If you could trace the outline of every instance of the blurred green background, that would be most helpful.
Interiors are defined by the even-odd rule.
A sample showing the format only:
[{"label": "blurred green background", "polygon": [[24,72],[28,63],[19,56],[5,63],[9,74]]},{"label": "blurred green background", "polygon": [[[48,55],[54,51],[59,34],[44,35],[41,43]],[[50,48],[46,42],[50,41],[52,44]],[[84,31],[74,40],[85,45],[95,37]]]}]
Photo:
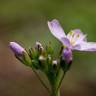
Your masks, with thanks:
[{"label": "blurred green background", "polygon": [[[33,73],[31,69],[22,64],[17,60],[15,58],[13,54],[10,50],[8,45],[10,41],[14,41],[18,42],[23,46],[27,48],[34,45],[36,41],[39,41],[44,44],[48,44],[49,41],[51,41],[55,50],[58,50],[60,43],[53,37],[49,31],[47,24],[47,21],[55,18],[59,20],[64,29],[66,33],[75,28],[79,28],[88,35],[88,41],[96,41],[96,0],[0,0],[0,96],[48,96],[48,94],[39,81]],[[74,52],[73,55],[74,55],[74,59],[72,67],[70,71],[66,75],[61,88],[61,96],[96,96],[96,53],[94,52]]]}]

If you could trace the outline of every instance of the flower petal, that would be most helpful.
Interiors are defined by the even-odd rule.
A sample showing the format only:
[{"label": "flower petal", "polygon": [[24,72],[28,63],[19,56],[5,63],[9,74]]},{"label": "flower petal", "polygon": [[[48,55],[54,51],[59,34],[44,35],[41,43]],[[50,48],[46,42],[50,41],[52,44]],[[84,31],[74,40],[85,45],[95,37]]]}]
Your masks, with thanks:
[{"label": "flower petal", "polygon": [[73,48],[74,50],[85,51],[96,51],[96,43],[94,42],[82,42],[78,48]]},{"label": "flower petal", "polygon": [[66,37],[66,36],[63,29],[62,28],[58,21],[58,20],[55,19],[51,21],[48,21],[48,26],[50,30],[54,37],[55,36],[59,41],[63,42],[62,39],[62,38]]},{"label": "flower petal", "polygon": [[66,47],[71,48],[73,47],[71,45],[69,39],[65,38],[61,38],[62,40],[63,45],[66,49]]}]

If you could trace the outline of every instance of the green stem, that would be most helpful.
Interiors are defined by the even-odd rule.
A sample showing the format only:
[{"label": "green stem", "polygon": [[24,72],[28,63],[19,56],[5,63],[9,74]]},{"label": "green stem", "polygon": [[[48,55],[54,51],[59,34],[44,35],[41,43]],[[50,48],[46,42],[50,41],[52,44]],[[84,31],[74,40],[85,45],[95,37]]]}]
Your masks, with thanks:
[{"label": "green stem", "polygon": [[63,73],[63,74],[60,81],[58,86],[56,90],[57,93],[58,91],[58,90],[60,87],[65,75],[65,73]]},{"label": "green stem", "polygon": [[35,73],[37,77],[45,88],[48,92],[49,94],[50,92],[49,88],[45,85],[45,84],[38,74],[35,70],[32,71]]},{"label": "green stem", "polygon": [[[56,90],[56,94],[58,94],[58,90],[60,90],[60,87],[63,80],[66,73],[66,71],[62,73],[62,70],[59,70],[59,75],[58,73],[59,78],[58,76],[59,80],[57,78],[58,83],[57,81],[57,86],[55,92]],[[60,78],[61,78],[61,79],[60,80]]]},{"label": "green stem", "polygon": [[57,91],[53,89],[50,95],[51,96],[60,96],[60,89],[56,92]]}]

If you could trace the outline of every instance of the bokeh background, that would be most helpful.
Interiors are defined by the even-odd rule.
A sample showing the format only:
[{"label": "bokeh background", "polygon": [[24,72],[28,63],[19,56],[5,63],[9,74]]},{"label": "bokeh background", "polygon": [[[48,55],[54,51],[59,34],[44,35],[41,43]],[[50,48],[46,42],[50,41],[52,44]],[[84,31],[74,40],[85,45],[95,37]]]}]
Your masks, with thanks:
[{"label": "bokeh background", "polygon": [[[48,96],[48,94],[44,88],[36,77],[33,73],[31,69],[22,64],[15,58],[8,45],[10,41],[15,41],[17,42],[26,48],[30,48],[29,47],[34,45],[36,41],[40,41],[42,43],[47,45],[50,40],[55,50],[58,50],[60,43],[53,37],[49,31],[47,24],[47,21],[55,18],[59,20],[66,33],[75,28],[79,28],[88,35],[88,40],[91,41],[96,41],[96,0],[0,0],[0,96]],[[74,55],[74,59],[73,64],[70,71],[66,75],[61,88],[61,96],[96,96],[96,52],[74,52],[73,55]]]}]

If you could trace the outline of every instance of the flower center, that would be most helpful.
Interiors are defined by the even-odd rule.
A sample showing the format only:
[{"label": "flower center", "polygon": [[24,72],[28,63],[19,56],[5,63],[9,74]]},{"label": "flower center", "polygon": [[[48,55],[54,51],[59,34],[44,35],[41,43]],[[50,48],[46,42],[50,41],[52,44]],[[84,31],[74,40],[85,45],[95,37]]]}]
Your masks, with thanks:
[{"label": "flower center", "polygon": [[70,41],[71,45],[74,45],[76,41],[80,38],[80,34],[79,33],[77,34],[73,32],[70,32],[71,38],[70,36]]}]

